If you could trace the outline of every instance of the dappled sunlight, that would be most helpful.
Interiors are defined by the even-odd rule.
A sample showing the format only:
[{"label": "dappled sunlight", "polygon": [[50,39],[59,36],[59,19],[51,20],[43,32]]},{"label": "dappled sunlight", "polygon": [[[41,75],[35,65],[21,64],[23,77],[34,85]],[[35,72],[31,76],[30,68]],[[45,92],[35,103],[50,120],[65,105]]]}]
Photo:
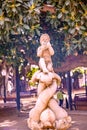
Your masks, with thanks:
[{"label": "dappled sunlight", "polygon": [[75,127],[70,130],[81,130],[77,127]]},{"label": "dappled sunlight", "polygon": [[14,121],[6,120],[0,123],[0,127],[3,127],[6,126],[4,127],[8,126],[12,126],[18,123],[16,122],[18,121]]},{"label": "dappled sunlight", "polygon": [[72,125],[73,124],[77,121],[72,121]]},{"label": "dappled sunlight", "polygon": [[72,121],[72,128],[71,126],[70,130],[81,130],[76,126],[73,127],[74,124],[76,124],[76,121]]},{"label": "dappled sunlight", "polygon": [[[82,128],[82,126],[80,126],[81,124],[81,120],[78,119],[81,117],[77,117],[79,118],[72,120],[72,126],[68,129],[71,130],[85,130],[83,129],[84,127],[84,123]],[[83,121],[84,121],[84,120],[83,119]]]}]

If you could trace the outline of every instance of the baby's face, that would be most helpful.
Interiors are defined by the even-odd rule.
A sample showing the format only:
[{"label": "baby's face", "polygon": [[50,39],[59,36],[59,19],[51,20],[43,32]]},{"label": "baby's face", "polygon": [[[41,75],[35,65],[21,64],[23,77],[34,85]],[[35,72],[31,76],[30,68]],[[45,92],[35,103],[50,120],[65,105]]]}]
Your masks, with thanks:
[{"label": "baby's face", "polygon": [[50,44],[50,39],[48,35],[46,36],[47,35],[43,35],[40,39],[40,44],[43,45],[47,45],[49,41]]}]

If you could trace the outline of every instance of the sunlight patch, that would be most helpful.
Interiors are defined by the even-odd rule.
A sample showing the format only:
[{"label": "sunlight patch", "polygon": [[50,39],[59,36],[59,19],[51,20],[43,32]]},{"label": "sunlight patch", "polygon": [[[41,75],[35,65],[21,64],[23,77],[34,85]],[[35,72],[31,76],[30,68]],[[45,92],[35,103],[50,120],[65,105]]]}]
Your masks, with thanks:
[{"label": "sunlight patch", "polygon": [[0,127],[8,126],[12,126],[16,124],[18,122],[14,121],[5,120],[5,122],[4,120],[1,124],[0,122]]}]

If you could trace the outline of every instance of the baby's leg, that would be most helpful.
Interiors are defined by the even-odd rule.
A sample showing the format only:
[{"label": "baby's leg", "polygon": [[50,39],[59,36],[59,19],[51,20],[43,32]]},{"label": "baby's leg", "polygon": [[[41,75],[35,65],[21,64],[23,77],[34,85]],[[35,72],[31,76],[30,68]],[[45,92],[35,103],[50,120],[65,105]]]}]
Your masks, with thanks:
[{"label": "baby's leg", "polygon": [[53,71],[53,66],[52,62],[50,62],[47,64],[47,68],[49,72],[53,72],[54,70]]},{"label": "baby's leg", "polygon": [[40,58],[39,62],[39,66],[41,70],[45,73],[48,73],[49,72],[46,66],[46,64],[44,58]]}]

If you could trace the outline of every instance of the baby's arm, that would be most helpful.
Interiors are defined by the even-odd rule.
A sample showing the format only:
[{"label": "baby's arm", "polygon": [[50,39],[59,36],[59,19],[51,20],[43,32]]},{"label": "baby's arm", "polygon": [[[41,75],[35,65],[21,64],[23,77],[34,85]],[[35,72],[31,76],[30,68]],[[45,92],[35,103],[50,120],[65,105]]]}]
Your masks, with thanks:
[{"label": "baby's arm", "polygon": [[42,46],[40,46],[37,50],[37,56],[40,57],[42,56],[44,48],[43,50]]},{"label": "baby's arm", "polygon": [[42,53],[41,47],[40,46],[37,50],[37,56],[40,57],[41,57]]},{"label": "baby's arm", "polygon": [[50,55],[54,55],[54,50],[49,42],[47,44],[47,48],[49,49]]},{"label": "baby's arm", "polygon": [[42,56],[44,50],[48,49],[48,46],[46,45],[41,45],[37,50],[37,56],[40,57]]}]

